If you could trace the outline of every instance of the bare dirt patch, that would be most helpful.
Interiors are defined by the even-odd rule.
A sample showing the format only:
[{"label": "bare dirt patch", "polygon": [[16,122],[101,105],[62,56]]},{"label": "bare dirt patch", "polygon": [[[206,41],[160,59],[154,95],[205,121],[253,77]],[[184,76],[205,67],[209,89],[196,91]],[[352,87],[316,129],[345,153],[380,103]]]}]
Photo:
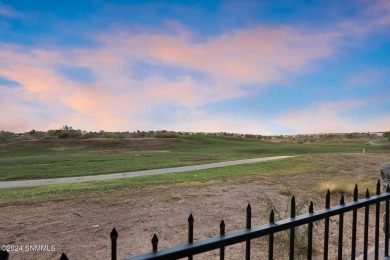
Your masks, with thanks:
[{"label": "bare dirt patch", "polygon": [[[71,196],[61,201],[53,201],[5,206],[0,209],[1,229],[1,244],[13,244],[20,245],[39,244],[56,245],[56,252],[14,252],[11,259],[52,259],[59,258],[61,252],[66,252],[70,259],[108,259],[110,255],[110,243],[109,234],[114,226],[118,231],[118,259],[151,251],[151,240],[153,234],[159,235],[159,249],[175,246],[187,241],[187,218],[191,212],[195,219],[195,241],[218,235],[220,221],[224,218],[227,233],[245,228],[245,210],[248,202],[252,205],[253,226],[267,223],[268,213],[264,213],[266,205],[262,199],[268,196],[282,213],[291,198],[285,194],[294,193],[299,203],[309,198],[315,201],[315,209],[322,209],[324,205],[324,193],[318,192],[319,184],[331,180],[347,178],[351,183],[363,178],[375,181],[379,176],[380,163],[390,160],[389,156],[338,155],[316,156],[316,166],[301,173],[284,175],[264,176],[254,174],[233,178],[222,178],[204,182],[197,182],[163,185],[158,185],[100,192],[93,192]],[[252,256],[264,260],[267,256],[267,239],[257,239],[252,241]],[[338,217],[331,222],[330,247],[330,255],[333,260],[337,255]],[[288,248],[283,235],[275,236],[275,259],[286,259]],[[320,260],[322,252],[323,222],[316,225],[314,240],[315,254]],[[245,243],[226,248],[226,259],[243,259]],[[347,257],[350,248],[351,226],[350,215],[345,215],[344,249]],[[363,214],[359,211],[358,253],[362,251],[363,229]],[[196,259],[218,259],[218,252],[212,252],[194,257]],[[370,240],[373,244],[374,215],[370,215]],[[339,194],[333,193],[332,198],[332,206],[339,203]],[[346,202],[351,201],[351,196],[346,194]]]}]

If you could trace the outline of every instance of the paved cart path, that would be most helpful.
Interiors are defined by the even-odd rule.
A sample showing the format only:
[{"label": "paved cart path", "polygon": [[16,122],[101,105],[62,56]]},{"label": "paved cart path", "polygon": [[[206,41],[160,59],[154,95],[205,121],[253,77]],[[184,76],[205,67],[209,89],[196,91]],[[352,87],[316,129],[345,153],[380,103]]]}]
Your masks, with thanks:
[{"label": "paved cart path", "polygon": [[178,167],[159,169],[146,170],[130,172],[119,173],[98,175],[84,176],[72,177],[58,178],[46,179],[30,180],[10,181],[6,181],[0,182],[0,188],[22,187],[55,184],[78,182],[91,181],[104,180],[125,178],[141,176],[161,174],[181,172],[214,168],[228,166],[253,163],[273,160],[292,157],[293,156],[274,156],[272,157],[258,158],[229,161],[197,165]]}]

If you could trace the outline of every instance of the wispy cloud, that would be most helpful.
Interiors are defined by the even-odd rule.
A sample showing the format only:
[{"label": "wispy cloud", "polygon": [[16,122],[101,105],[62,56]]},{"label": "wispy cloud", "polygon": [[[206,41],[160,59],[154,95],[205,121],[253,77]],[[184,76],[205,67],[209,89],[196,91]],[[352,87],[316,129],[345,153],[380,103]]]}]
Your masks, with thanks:
[{"label": "wispy cloud", "polygon": [[[124,129],[129,126],[128,122],[134,121],[134,127],[142,128],[143,124],[134,119],[139,112],[168,103],[176,104],[187,109],[195,109],[208,103],[235,97],[241,97],[250,94],[238,86],[248,83],[258,84],[258,88],[264,88],[264,83],[289,79],[287,75],[307,72],[310,68],[310,62],[333,54],[336,35],[327,33],[306,34],[287,27],[273,28],[260,27],[241,30],[237,30],[210,38],[205,42],[197,44],[190,32],[184,31],[174,35],[150,34],[136,35],[124,32],[117,34],[106,33],[96,37],[103,43],[101,48],[63,50],[59,49],[49,50],[20,48],[11,44],[0,50],[0,74],[23,85],[24,92],[22,96],[33,95],[44,103],[59,102],[71,109],[64,112],[64,117],[77,121],[87,128],[119,128]],[[184,68],[190,71],[202,73],[204,77],[198,78],[186,73],[173,79],[157,75],[138,80],[132,77],[132,68],[141,60],[147,63]],[[76,70],[66,71],[62,68],[75,68],[73,64],[77,64]],[[89,125],[83,124],[80,118],[86,117]]]},{"label": "wispy cloud", "polygon": [[0,16],[11,18],[26,18],[27,16],[25,14],[18,11],[14,10],[11,6],[2,4],[0,2]]},{"label": "wispy cloud", "polygon": [[[351,132],[383,131],[390,130],[390,114],[379,114],[374,116],[367,120],[363,120],[356,118],[351,118],[347,113],[379,102],[383,102],[385,100],[373,99],[363,99],[361,100],[345,100],[333,102],[318,103],[306,108],[288,112],[280,116],[275,122],[282,127],[289,128],[291,132],[295,134],[300,133],[318,133]],[[354,114],[358,115],[358,112]]]}]

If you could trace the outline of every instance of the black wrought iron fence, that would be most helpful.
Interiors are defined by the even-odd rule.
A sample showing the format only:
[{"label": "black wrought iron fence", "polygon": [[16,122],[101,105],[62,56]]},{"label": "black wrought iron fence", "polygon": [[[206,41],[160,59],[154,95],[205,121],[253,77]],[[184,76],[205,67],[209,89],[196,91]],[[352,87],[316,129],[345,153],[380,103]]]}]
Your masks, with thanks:
[{"label": "black wrought iron fence", "polygon": [[[289,230],[289,259],[294,259],[295,253],[294,249],[295,239],[295,228],[304,225],[308,225],[307,234],[307,259],[312,259],[313,253],[313,224],[317,221],[324,220],[323,255],[323,259],[328,259],[329,229],[330,217],[338,216],[338,259],[342,259],[343,251],[344,213],[352,211],[352,229],[350,259],[356,259],[357,223],[357,210],[364,207],[364,218],[363,259],[367,259],[368,255],[369,236],[369,217],[370,205],[375,205],[374,255],[375,259],[379,259],[380,208],[380,203],[385,202],[385,216],[389,216],[390,187],[388,185],[385,193],[380,194],[380,183],[378,179],[375,196],[370,196],[368,188],[366,192],[365,198],[358,200],[358,187],[356,184],[354,190],[353,201],[345,204],[344,195],[341,195],[340,201],[338,206],[330,207],[330,193],[328,189],[325,199],[325,209],[314,211],[313,202],[310,202],[308,213],[300,216],[296,216],[296,205],[294,196],[291,197],[290,218],[275,222],[274,211],[270,211],[269,223],[261,226],[252,227],[252,217],[250,204],[248,204],[246,211],[246,229],[230,234],[225,234],[225,224],[223,219],[220,224],[220,235],[215,237],[194,242],[193,234],[194,224],[194,219],[191,213],[188,219],[188,243],[171,248],[158,250],[158,238],[155,233],[151,241],[152,247],[152,251],[146,254],[125,258],[127,260],[142,260],[173,259],[186,258],[191,259],[195,255],[218,249],[221,260],[225,258],[225,247],[240,243],[245,243],[245,259],[250,259],[251,251],[251,240],[262,237],[268,236],[268,259],[274,259],[274,235],[279,232]],[[384,243],[384,255],[386,259],[389,257],[389,217],[385,217],[383,221],[385,234]],[[117,260],[117,245],[118,233],[115,228],[110,232],[111,244],[111,260]],[[68,258],[64,252],[59,260],[67,260]]]}]

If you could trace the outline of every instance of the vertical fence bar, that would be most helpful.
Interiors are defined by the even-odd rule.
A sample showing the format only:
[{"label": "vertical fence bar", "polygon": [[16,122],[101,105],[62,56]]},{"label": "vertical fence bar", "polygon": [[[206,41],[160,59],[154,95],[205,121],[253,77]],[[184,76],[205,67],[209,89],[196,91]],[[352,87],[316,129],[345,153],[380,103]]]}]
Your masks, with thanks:
[{"label": "vertical fence bar", "polygon": [[[343,240],[343,227],[344,213],[340,213],[339,216],[339,229],[338,246],[338,259],[342,259]],[[344,200],[344,196],[342,193],[340,201],[340,205],[345,205]]]},{"label": "vertical fence bar", "polygon": [[[351,256],[351,260],[355,260],[356,256],[356,238],[357,220],[357,209],[355,208],[353,209],[352,228],[352,237]],[[353,197],[353,200],[355,203],[358,199],[358,187],[356,183],[355,185]]]},{"label": "vertical fence bar", "polygon": [[154,234],[154,235],[151,242],[152,244],[152,250],[153,252],[157,252],[158,248],[158,238],[156,234]]},{"label": "vertical fence bar", "polygon": [[[61,260],[68,260],[68,258],[66,254],[64,253],[62,253],[60,259]],[[7,259],[9,258],[4,258]]]},{"label": "vertical fence bar", "polygon": [[[224,236],[225,234],[225,224],[223,219],[220,224],[220,236]],[[225,248],[222,246],[220,249],[220,260],[224,260],[225,256]]]},{"label": "vertical fence bar", "polygon": [[[246,229],[251,229],[251,207],[249,203],[246,210],[247,214],[246,215]],[[248,240],[246,242],[246,260],[250,260],[251,242],[252,241]]]},{"label": "vertical fence bar", "polygon": [[[364,252],[363,259],[365,260],[367,259],[368,247],[368,234],[369,216],[369,206],[365,206],[365,214],[364,231]],[[364,197],[368,198],[370,197],[368,188],[366,191],[366,196]]]},{"label": "vertical fence bar", "polygon": [[[289,259],[292,260],[294,259],[294,250],[295,232],[295,228],[294,226],[290,228],[290,250]],[[291,218],[295,218],[296,212],[296,208],[295,210],[296,205],[295,201],[295,197],[293,194],[291,201],[291,205],[290,210],[291,208],[290,216]]]},{"label": "vertical fence bar", "polygon": [[[307,259],[310,260],[312,259],[312,242],[313,226],[313,222],[309,222],[308,227],[308,246]],[[312,200],[310,203],[309,210],[309,214],[312,214],[314,211],[313,204]]]},{"label": "vertical fence bar", "polygon": [[[1,247],[0,249],[0,260],[8,260],[9,258],[9,254],[5,249],[4,251]],[[64,254],[66,258],[66,256],[63,252],[61,256],[62,257]],[[61,257],[60,259],[61,260]]]},{"label": "vertical fence bar", "polygon": [[[324,236],[324,260],[327,260],[328,258],[328,251],[329,233],[329,217],[326,217],[325,219]],[[326,195],[325,206],[326,209],[329,209],[330,207],[330,192],[328,188]]]},{"label": "vertical fence bar", "polygon": [[[385,257],[388,257],[389,255],[389,242],[388,244],[389,238],[389,203],[389,199],[386,199],[386,203],[385,218]],[[390,191],[390,187],[388,183],[386,190],[386,193],[389,193]]]},{"label": "vertical fence bar", "polygon": [[[193,229],[194,219],[192,214],[191,213],[188,219],[188,242],[189,244],[193,243]],[[188,260],[192,260],[193,258],[193,256],[189,256],[188,259]]]},{"label": "vertical fence bar", "polygon": [[[273,260],[273,245],[274,237],[274,233],[270,233],[272,234],[269,234],[269,255],[268,253],[269,257],[269,260]],[[269,221],[270,224],[274,224],[275,223],[274,216],[274,212],[275,211],[271,210]]]},{"label": "vertical fence bar", "polygon": [[115,228],[114,227],[110,234],[111,242],[111,259],[113,260],[117,260],[117,242],[118,234]]},{"label": "vertical fence bar", "polygon": [[[379,224],[380,218],[379,214],[380,208],[380,204],[381,203],[377,202],[375,208],[375,260],[378,260],[379,256]],[[376,195],[380,195],[380,180],[378,179],[376,187]]]}]

